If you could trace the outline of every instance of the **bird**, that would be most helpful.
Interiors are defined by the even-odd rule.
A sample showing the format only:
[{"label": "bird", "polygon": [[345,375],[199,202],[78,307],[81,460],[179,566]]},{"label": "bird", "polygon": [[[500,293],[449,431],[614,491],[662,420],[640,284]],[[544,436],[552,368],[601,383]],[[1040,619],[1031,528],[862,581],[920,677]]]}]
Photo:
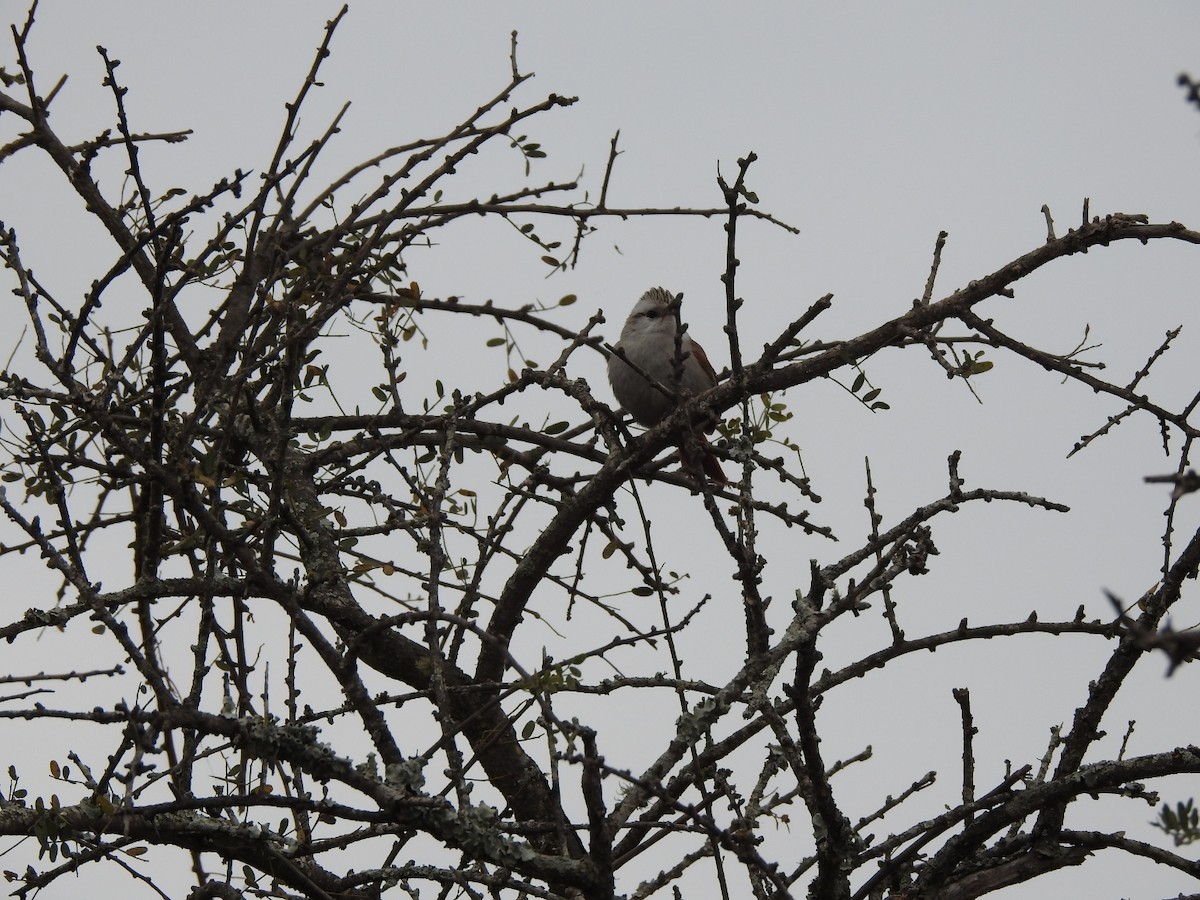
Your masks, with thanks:
[{"label": "bird", "polygon": [[[681,401],[704,392],[716,385],[717,377],[705,351],[680,325],[675,310],[682,298],[661,287],[655,287],[646,291],[638,300],[624,323],[620,337],[608,362],[609,380],[617,401],[641,425],[652,428],[668,417]],[[727,485],[728,481],[702,429],[695,432],[696,441],[681,439],[679,446],[685,468],[689,468],[688,444],[699,442],[702,453],[701,463],[705,475],[716,484]]]}]

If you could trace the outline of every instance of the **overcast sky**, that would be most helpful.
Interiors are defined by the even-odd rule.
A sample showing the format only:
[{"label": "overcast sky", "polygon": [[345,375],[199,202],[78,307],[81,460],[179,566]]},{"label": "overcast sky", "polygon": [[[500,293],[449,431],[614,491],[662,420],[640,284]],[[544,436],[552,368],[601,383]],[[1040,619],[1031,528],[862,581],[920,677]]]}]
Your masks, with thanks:
[{"label": "overcast sky", "polygon": [[[443,133],[503,87],[509,72],[509,32],[518,30],[520,67],[538,74],[515,100],[526,104],[552,92],[580,97],[579,104],[529,125],[547,153],[533,178],[563,182],[580,174],[596,197],[611,137],[622,132],[609,204],[631,206],[720,206],[715,173],[733,174],[738,156],[759,154],[748,181],[764,208],[802,230],[797,237],[760,223],[743,226],[739,294],[745,298],[744,345],[753,350],[825,292],[836,301],[809,336],[841,339],[903,312],[922,291],[938,231],[950,232],[935,298],[984,275],[1044,241],[1046,203],[1061,233],[1077,222],[1086,196],[1094,214],[1122,211],[1200,227],[1200,112],[1186,105],[1174,80],[1183,69],[1200,76],[1200,7],[1193,3],[801,4],[632,3],[582,5],[355,2],[337,34],[301,131],[315,137],[345,100],[353,106],[324,164],[331,175],[394,144]],[[1069,517],[996,507],[964,511],[934,534],[943,556],[905,598],[910,635],[972,621],[1070,617],[1079,605],[1107,617],[1102,589],[1133,599],[1157,578],[1164,491],[1141,484],[1142,475],[1172,470],[1151,423],[1135,420],[1069,462],[1071,445],[1120,408],[993,353],[999,365],[976,383],[982,404],[916,352],[867,364],[892,410],[872,416],[830,383],[787,396],[813,488],[825,498],[812,517],[838,529],[838,546],[792,533],[773,536],[769,589],[785,603],[813,557],[829,563],[863,540],[863,457],[870,456],[883,513],[893,520],[946,491],[946,455],[961,448],[968,486],[1030,490],[1074,507]],[[71,75],[52,117],[67,140],[84,140],[113,121],[97,43],[117,58],[137,131],[195,130],[189,144],[142,151],[157,186],[199,191],[236,168],[265,167],[284,116],[337,3],[47,3],[40,10],[30,49],[44,92],[63,71]],[[954,800],[958,715],[949,688],[970,686],[980,729],[980,786],[1000,780],[1006,758],[1019,765],[1041,757],[1050,726],[1067,721],[1108,650],[1067,640],[939,652],[927,667],[899,666],[894,677],[849,686],[826,707],[830,760],[875,744],[881,756],[839,789],[863,794],[852,810],[860,815],[934,767],[946,779],[926,810]],[[412,265],[425,293],[513,303],[577,293],[576,324],[601,307],[612,339],[636,295],[656,283],[685,293],[685,316],[719,368],[729,357],[722,345],[724,236],[720,223],[658,218],[633,223],[602,222],[577,270],[551,278],[512,231],[470,225]],[[1149,385],[1170,406],[1196,392],[1200,252],[1161,243],[1118,247],[1061,262],[1017,286],[1016,299],[984,311],[1033,344],[1066,353],[1089,331],[1114,381],[1128,381],[1171,326],[1186,325],[1178,347]],[[19,229],[29,262],[82,289],[96,276],[85,242],[64,259],[79,207],[28,154],[0,167],[0,218]],[[1168,683],[1152,662],[1121,697],[1109,729],[1139,720],[1132,753],[1200,741],[1177,713],[1194,707],[1196,675],[1185,668]],[[1103,886],[1091,896],[1157,897],[1196,887],[1162,870],[1109,857],[1085,868],[1002,896],[1045,897],[1050,885]],[[730,570],[711,534],[681,538],[674,561],[705,591],[728,591]],[[522,179],[517,158],[492,155],[462,173],[463,189],[488,193]],[[452,360],[471,389],[503,377],[504,359],[472,350]],[[865,617],[846,629],[843,661],[887,641],[881,624]],[[576,373],[606,397],[602,360],[577,358]],[[680,496],[656,512],[688,521],[698,500]],[[1194,598],[1175,611],[1177,627],[1199,619]],[[883,747],[892,728],[908,733],[907,747]],[[1152,809],[1126,807],[1127,822],[1146,822]],[[1200,790],[1179,780],[1166,796]],[[704,648],[720,646],[716,620]],[[1102,747],[1115,756],[1120,733]]]}]

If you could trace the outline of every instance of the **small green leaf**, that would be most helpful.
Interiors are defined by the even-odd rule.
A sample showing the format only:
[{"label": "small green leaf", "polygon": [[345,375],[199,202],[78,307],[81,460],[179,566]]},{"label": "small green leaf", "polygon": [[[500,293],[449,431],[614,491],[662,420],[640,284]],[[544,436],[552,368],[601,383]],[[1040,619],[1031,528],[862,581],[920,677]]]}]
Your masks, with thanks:
[{"label": "small green leaf", "polygon": [[1167,829],[1174,830],[1178,828],[1178,820],[1175,814],[1167,804],[1164,804],[1161,814],[1163,822]]}]

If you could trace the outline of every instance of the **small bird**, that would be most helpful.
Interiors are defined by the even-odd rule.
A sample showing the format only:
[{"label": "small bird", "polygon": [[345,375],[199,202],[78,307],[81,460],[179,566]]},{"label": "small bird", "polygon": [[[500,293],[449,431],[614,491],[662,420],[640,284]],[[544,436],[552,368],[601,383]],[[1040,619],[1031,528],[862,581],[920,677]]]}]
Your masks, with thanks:
[{"label": "small bird", "polygon": [[[684,330],[679,335],[678,350],[682,358],[682,366],[677,355],[677,335],[678,321],[674,309],[678,301],[668,290],[657,286],[645,292],[637,302],[624,324],[616,349],[625,355],[615,354],[609,357],[608,374],[615,397],[639,424],[649,427],[657,425],[673,412],[679,401],[706,391],[717,383],[716,374],[702,347]],[[702,431],[697,431],[696,436],[703,452],[702,465],[705,475],[715,483],[725,486],[728,482]],[[680,449],[685,468],[689,465],[687,442],[681,440]]]}]

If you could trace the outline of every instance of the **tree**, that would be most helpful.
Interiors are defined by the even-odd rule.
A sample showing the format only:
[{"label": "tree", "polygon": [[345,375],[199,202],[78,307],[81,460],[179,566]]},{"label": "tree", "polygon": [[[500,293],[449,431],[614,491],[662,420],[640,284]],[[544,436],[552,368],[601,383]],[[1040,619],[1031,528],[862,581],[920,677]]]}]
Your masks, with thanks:
[{"label": "tree", "polygon": [[[594,199],[580,184],[531,181],[477,197],[460,195],[455,177],[478,152],[500,144],[533,166],[545,153],[527,125],[576,101],[556,94],[529,103],[513,40],[511,82],[445,135],[389,148],[322,186],[312,175],[339,122],[305,145],[296,128],[342,14],[331,21],[267,165],[257,174],[239,170],[198,195],[152,183],[140,160],[146,145],[184,140],[185,133],[140,133],[126,112],[117,63],[101,48],[117,116],[111,130],[79,142],[49,123],[57,87],[44,93],[26,52],[33,13],[15,35],[0,111],[10,130],[0,161],[38,153],[52,164],[111,242],[111,258],[81,298],[25,263],[18,234],[6,224],[0,235],[9,280],[26,311],[25,338],[2,374],[4,511],[13,530],[0,557],[27,568],[36,553],[59,579],[58,595],[0,625],[10,645],[36,641],[73,661],[82,645],[107,647],[108,664],[48,674],[12,669],[6,677],[31,686],[0,706],[10,736],[60,722],[87,745],[47,761],[54,788],[44,792],[13,766],[0,810],[0,834],[29,837],[5,875],[25,897],[82,870],[110,866],[167,889],[190,859],[192,896],[368,897],[433,888],[442,896],[635,897],[697,884],[709,896],[971,898],[1076,865],[1102,850],[1147,858],[1196,877],[1197,864],[1164,846],[1067,822],[1084,798],[1103,794],[1159,803],[1145,779],[1200,773],[1196,747],[1099,756],[1113,700],[1136,667],[1164,646],[1182,663],[1195,648],[1162,625],[1200,563],[1200,537],[1175,526],[1187,491],[1194,404],[1157,402],[1140,387],[1178,335],[1172,331],[1130,384],[1103,378],[1085,343],[1066,355],[1039,348],[1001,329],[990,316],[1023,278],[1069,257],[1127,242],[1198,244],[1200,233],[1134,214],[1084,215],[1061,236],[1048,208],[1044,243],[938,300],[939,239],[922,298],[853,337],[816,337],[828,296],[776,327],[760,354],[742,342],[737,250],[748,223],[791,228],[758,206],[750,152],[719,180],[721,205],[693,209],[618,208],[607,201],[618,141]],[[1120,411],[1080,445],[1090,445],[1131,415],[1154,419],[1175,464],[1160,582],[1140,597],[1052,622],[1030,615],[911,635],[901,607],[936,561],[935,527],[965,506],[1017,504],[1054,515],[1063,504],[1016,489],[967,488],[958,453],[947,459],[949,489],[897,518],[881,513],[867,468],[868,536],[848,552],[812,512],[819,498],[788,432],[793,392],[820,379],[837,379],[853,402],[888,412],[865,367],[887,351],[922,355],[968,387],[1003,356],[1108,397]],[[727,240],[725,291],[730,366],[720,384],[644,434],[628,428],[603,387],[572,376],[581,355],[611,353],[595,314],[581,328],[561,323],[575,299],[472,303],[415,281],[413,255],[476,217],[516,229],[553,272],[584,264],[585,240],[606,220],[662,215],[721,220]],[[974,713],[967,689],[952,692],[961,712],[961,784],[950,790],[932,773],[906,784],[866,816],[852,816],[841,785],[873,751],[834,761],[821,750],[824,722],[848,683],[882,676],[927,651],[1006,637],[1012,653],[1037,636],[1078,635],[1106,648],[1084,700],[1044,754],[977,785]],[[666,493],[686,501],[688,530],[713,529],[735,574],[734,587],[696,586],[674,568],[673,523],[649,512]],[[681,432],[717,414],[729,489],[700,480],[670,453]],[[455,358],[480,339],[511,360],[507,381],[480,392],[458,388]],[[865,615],[881,616],[891,638],[821,670],[837,626]],[[688,644],[701,616],[716,616],[728,640],[718,682]],[[770,533],[811,535],[812,563],[763,555]],[[439,374],[432,397],[409,390],[408,371],[426,365]],[[791,597],[763,590],[769,562],[791,587]],[[119,196],[102,188],[116,158],[128,179]],[[1191,808],[1164,811],[1163,827],[1183,834]],[[941,811],[909,814],[932,790]],[[53,684],[53,706],[32,699]]]}]

